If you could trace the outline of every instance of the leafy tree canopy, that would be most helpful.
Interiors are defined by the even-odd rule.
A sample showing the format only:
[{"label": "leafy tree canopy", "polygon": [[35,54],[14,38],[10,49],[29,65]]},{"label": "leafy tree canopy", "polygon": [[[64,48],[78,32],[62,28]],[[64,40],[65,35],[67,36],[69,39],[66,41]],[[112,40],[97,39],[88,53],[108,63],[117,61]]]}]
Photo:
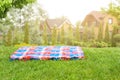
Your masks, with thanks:
[{"label": "leafy tree canopy", "polygon": [[7,12],[11,7],[20,8],[21,8],[25,5],[29,3],[32,3],[36,1],[37,0],[0,0],[0,18],[4,18],[5,17]]},{"label": "leafy tree canopy", "polygon": [[120,20],[120,0],[115,0],[117,1],[113,3],[113,2],[110,3],[108,8],[102,8],[102,10],[114,16],[119,20]]}]

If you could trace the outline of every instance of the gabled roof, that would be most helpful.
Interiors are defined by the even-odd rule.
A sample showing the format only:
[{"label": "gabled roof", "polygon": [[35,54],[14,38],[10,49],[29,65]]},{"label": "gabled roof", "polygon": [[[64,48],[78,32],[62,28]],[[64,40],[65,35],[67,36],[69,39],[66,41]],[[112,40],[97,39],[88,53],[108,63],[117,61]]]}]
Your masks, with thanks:
[{"label": "gabled roof", "polygon": [[101,23],[103,20],[108,14],[106,13],[104,13],[100,11],[92,11],[87,15],[86,16],[84,20],[83,19],[82,25],[85,25],[86,24],[86,20],[90,19],[89,18],[89,16],[91,16],[99,23]]},{"label": "gabled roof", "polygon": [[62,24],[64,24],[66,22],[71,25],[72,25],[70,21],[66,19],[56,18],[58,19],[47,19],[43,22],[41,22],[42,27],[43,26],[45,22],[49,28],[51,28],[55,26],[59,28],[60,26],[61,28]]},{"label": "gabled roof", "polygon": [[47,19],[46,21],[48,26],[50,27],[54,27],[55,26],[60,27],[60,25],[64,23],[65,19]]},{"label": "gabled roof", "polygon": [[91,15],[98,21],[99,21],[104,18],[107,14],[104,13],[100,11],[94,11],[90,12],[87,16]]}]

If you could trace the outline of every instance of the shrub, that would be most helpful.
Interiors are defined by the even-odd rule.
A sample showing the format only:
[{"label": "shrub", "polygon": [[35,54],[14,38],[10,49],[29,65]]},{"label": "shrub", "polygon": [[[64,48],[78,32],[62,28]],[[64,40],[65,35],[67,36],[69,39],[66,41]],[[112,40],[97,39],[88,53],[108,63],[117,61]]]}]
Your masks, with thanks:
[{"label": "shrub", "polygon": [[113,36],[113,37],[115,41],[116,42],[120,42],[120,34],[117,34]]},{"label": "shrub", "polygon": [[102,41],[103,42],[94,41],[86,42],[82,42],[74,41],[74,45],[84,47],[100,47],[98,48],[106,47],[110,47],[111,45],[107,43]]},{"label": "shrub", "polygon": [[102,41],[103,42],[97,42],[93,43],[96,44],[96,47],[100,47],[100,48],[104,47],[108,47],[109,45],[109,44]]},{"label": "shrub", "polygon": [[120,47],[120,34],[117,34],[113,36],[114,42],[115,40],[115,45],[119,47]]}]

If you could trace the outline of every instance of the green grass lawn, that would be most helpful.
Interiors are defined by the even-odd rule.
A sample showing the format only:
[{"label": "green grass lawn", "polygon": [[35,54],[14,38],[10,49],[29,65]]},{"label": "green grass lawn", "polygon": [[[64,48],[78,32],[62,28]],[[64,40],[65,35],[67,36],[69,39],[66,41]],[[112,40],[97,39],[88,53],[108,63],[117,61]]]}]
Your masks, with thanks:
[{"label": "green grass lawn", "polygon": [[1,46],[0,49],[0,80],[120,80],[120,48],[83,48],[84,53],[85,55],[85,59],[81,60],[61,61],[42,61],[38,60],[26,61],[11,61],[10,62],[9,57],[17,48],[11,47],[7,47]]}]

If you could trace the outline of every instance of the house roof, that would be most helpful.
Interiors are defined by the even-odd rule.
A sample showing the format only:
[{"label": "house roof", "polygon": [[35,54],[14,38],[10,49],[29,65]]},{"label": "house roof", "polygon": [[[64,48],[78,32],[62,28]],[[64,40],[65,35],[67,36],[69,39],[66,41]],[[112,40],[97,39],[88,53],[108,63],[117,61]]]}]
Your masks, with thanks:
[{"label": "house roof", "polygon": [[88,16],[91,15],[98,21],[99,21],[105,17],[106,15],[106,14],[100,11],[93,11],[89,13]]},{"label": "house roof", "polygon": [[87,15],[86,16],[84,20],[83,19],[82,25],[85,25],[87,19],[88,21],[89,17],[90,16],[94,17],[94,18],[97,22],[101,23],[103,20],[107,15],[107,13],[104,13],[100,11],[92,11]]},{"label": "house roof", "polygon": [[51,28],[55,26],[60,27],[61,27],[63,23],[67,22],[67,23],[72,25],[70,21],[66,19],[56,18],[58,19],[46,19],[45,21],[40,23],[42,24],[40,25],[44,25],[44,22],[45,22],[49,28]]},{"label": "house roof", "polygon": [[65,19],[47,19],[46,21],[48,26],[50,27],[54,27],[55,26],[60,27],[60,25],[64,23]]}]

